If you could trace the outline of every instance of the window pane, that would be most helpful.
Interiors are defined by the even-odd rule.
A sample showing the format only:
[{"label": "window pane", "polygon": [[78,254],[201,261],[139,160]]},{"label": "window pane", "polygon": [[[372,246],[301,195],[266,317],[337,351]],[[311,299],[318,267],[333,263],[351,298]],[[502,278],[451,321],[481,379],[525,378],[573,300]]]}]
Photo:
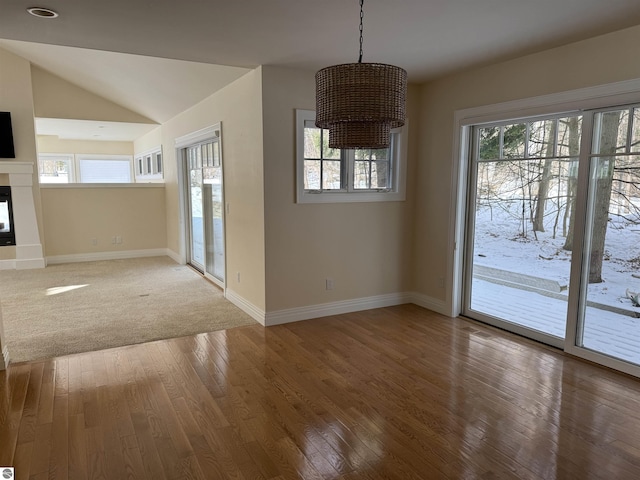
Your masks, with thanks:
[{"label": "window pane", "polygon": [[377,188],[384,189],[389,188],[390,184],[389,179],[389,170],[387,161],[379,161],[375,162],[371,162],[371,188]]},{"label": "window pane", "polygon": [[321,129],[317,128],[304,128],[304,158],[315,159],[321,159]]},{"label": "window pane", "polygon": [[371,150],[369,149],[356,149],[354,153],[355,155],[355,159],[358,160],[369,160],[371,155]]},{"label": "window pane", "polygon": [[304,189],[309,190],[320,190],[320,160],[304,160]]},{"label": "window pane", "polygon": [[371,150],[371,159],[374,160],[388,160],[389,156],[389,148],[384,148],[386,149],[375,149]]},{"label": "window pane", "polygon": [[631,152],[640,152],[640,108],[636,108],[632,111],[634,112],[633,117],[633,125],[631,147]]},{"label": "window pane", "polygon": [[486,128],[480,128],[479,131],[480,142],[479,149],[479,159],[497,159],[501,157],[500,148],[500,131],[499,127],[490,127]]},{"label": "window pane", "polygon": [[334,190],[341,189],[341,161],[323,161],[323,169],[322,188],[326,190]]},{"label": "window pane", "polygon": [[369,181],[370,175],[369,175],[371,163],[367,161],[354,161],[354,189],[369,189],[370,185]]},{"label": "window pane", "polygon": [[558,156],[579,156],[582,127],[582,116],[574,116],[572,117],[562,118],[558,120]]},{"label": "window pane", "polygon": [[213,151],[213,166],[217,166],[216,167],[220,166],[220,156],[219,143],[215,141],[212,145]]},{"label": "window pane", "polygon": [[109,160],[87,159],[81,159],[79,163],[80,175],[80,183],[127,183],[131,182],[130,162],[127,160]]},{"label": "window pane", "polygon": [[556,120],[548,120],[533,122],[529,123],[529,133],[528,156],[536,158],[553,157],[554,155],[554,151],[556,131]]},{"label": "window pane", "polygon": [[38,161],[39,167],[39,177],[40,183],[70,183],[70,159],[62,159],[54,157],[47,158],[41,156]]},{"label": "window pane", "polygon": [[323,145],[322,152],[323,158],[328,159],[341,159],[341,153],[340,149],[329,148],[329,131],[325,129],[322,132],[322,141]]},{"label": "window pane", "polygon": [[599,127],[600,134],[597,139],[596,150],[592,153],[609,154],[622,153],[626,151],[627,131],[629,113],[628,110],[620,110],[602,113],[596,115],[596,123]]},{"label": "window pane", "polygon": [[525,154],[525,140],[526,124],[514,124],[512,125],[508,125],[504,127],[503,142],[503,152],[504,158],[524,158]]}]

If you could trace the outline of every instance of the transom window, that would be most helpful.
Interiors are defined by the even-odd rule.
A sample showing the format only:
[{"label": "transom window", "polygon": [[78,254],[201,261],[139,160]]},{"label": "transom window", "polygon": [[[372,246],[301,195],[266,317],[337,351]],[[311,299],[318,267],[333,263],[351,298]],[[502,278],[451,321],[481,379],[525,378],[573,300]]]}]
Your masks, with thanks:
[{"label": "transom window", "polygon": [[132,183],[132,157],[127,155],[56,154],[39,154],[38,159],[39,182],[43,184],[60,183]]}]

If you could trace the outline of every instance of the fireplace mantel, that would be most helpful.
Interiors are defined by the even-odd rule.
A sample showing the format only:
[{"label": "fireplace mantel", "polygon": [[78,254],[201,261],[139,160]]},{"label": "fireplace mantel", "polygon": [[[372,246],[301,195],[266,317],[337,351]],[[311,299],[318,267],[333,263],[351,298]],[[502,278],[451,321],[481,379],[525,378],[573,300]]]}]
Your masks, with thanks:
[{"label": "fireplace mantel", "polygon": [[0,269],[22,269],[45,268],[45,262],[38,227],[33,190],[33,172],[34,164],[30,162],[6,161],[0,159],[0,174],[8,174],[13,206],[13,214],[16,238],[16,255],[14,260],[0,260]]}]

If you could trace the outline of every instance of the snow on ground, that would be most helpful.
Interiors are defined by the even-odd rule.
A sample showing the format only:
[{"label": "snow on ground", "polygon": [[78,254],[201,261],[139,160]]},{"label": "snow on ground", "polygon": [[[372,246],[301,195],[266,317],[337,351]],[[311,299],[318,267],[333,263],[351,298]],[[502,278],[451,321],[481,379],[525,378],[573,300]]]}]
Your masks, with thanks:
[{"label": "snow on ground", "polygon": [[[608,226],[605,243],[605,257],[602,270],[603,283],[588,285],[588,300],[597,304],[610,305],[629,312],[625,315],[600,308],[587,307],[585,315],[583,345],[587,348],[640,365],[640,319],[635,318],[636,314],[640,316],[640,308],[633,305],[626,295],[627,290],[640,292],[640,279],[631,275],[640,273],[640,226],[614,218]],[[532,232],[528,224],[526,236],[522,234],[522,222],[505,208],[499,208],[481,207],[476,213],[476,231],[473,258],[474,264],[556,281],[563,285],[569,286],[571,262],[571,252],[562,249],[566,238],[558,234],[554,239],[552,228],[545,232]],[[567,300],[540,294],[474,279],[472,286],[472,309],[558,337],[564,337],[567,311]],[[565,289],[561,294],[566,296],[569,289]]]},{"label": "snow on ground", "polygon": [[[522,221],[504,208],[490,208],[483,206],[476,213],[476,231],[474,251],[474,264],[481,265],[558,281],[563,285],[569,285],[571,262],[571,252],[562,249],[565,241],[560,226],[557,236],[553,238],[552,227],[547,227],[547,232],[533,232],[528,224],[525,238],[522,234]],[[634,278],[632,274],[640,275],[640,225],[631,224],[613,217],[607,230],[605,245],[605,257],[603,264],[602,283],[589,285],[588,300],[640,312],[640,308],[634,307],[626,295],[626,291],[640,292],[640,278]]]}]

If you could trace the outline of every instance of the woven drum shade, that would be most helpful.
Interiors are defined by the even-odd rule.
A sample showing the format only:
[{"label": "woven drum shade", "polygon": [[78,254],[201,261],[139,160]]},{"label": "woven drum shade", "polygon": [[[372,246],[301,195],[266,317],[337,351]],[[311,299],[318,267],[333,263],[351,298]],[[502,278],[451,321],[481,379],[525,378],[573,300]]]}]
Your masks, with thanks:
[{"label": "woven drum shade", "polygon": [[404,125],[406,108],[407,73],[404,69],[391,65],[375,63],[352,63],[326,67],[316,73],[316,127],[329,129],[329,148],[387,148],[390,144],[390,130]]}]

